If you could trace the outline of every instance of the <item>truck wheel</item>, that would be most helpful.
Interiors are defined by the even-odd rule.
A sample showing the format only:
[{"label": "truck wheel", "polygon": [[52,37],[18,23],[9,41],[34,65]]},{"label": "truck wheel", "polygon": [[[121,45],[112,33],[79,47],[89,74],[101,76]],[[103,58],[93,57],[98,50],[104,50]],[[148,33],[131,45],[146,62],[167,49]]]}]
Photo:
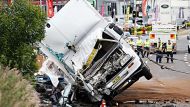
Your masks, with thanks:
[{"label": "truck wheel", "polygon": [[149,69],[145,67],[144,68],[144,77],[148,80],[149,80],[153,77],[152,74],[151,74]]},{"label": "truck wheel", "polygon": [[144,75],[147,80],[150,80],[152,77],[152,75],[149,71],[144,74]]},{"label": "truck wheel", "polygon": [[190,47],[188,45],[188,53],[190,53]]}]

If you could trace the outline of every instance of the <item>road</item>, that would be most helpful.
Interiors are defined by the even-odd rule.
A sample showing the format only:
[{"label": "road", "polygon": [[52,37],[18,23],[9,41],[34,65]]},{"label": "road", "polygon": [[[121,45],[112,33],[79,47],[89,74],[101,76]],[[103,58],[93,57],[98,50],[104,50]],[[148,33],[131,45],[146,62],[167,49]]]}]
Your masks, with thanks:
[{"label": "road", "polygon": [[[153,103],[154,102],[161,104],[162,103],[166,104],[166,102],[173,103],[175,103],[175,105],[179,104],[177,107],[179,106],[190,107],[190,54],[187,53],[187,45],[188,43],[186,35],[182,35],[178,37],[177,46],[177,54],[174,54],[174,58],[178,59],[180,60],[175,60],[174,63],[166,63],[166,59],[163,59],[162,64],[178,71],[189,73],[189,74],[182,73],[168,70],[164,69],[165,70],[162,69],[157,65],[151,62],[146,58],[143,59],[148,65],[150,68],[153,75],[153,77],[151,80],[147,80],[143,77],[129,88],[115,98],[116,99],[121,102],[128,103],[130,102],[128,101],[141,101]],[[155,60],[155,55],[151,55],[150,58]],[[147,107],[147,105],[141,106],[143,105],[134,107]],[[160,107],[160,105],[156,105],[158,106],[152,106],[155,107]],[[157,104],[152,104],[155,105]]]}]

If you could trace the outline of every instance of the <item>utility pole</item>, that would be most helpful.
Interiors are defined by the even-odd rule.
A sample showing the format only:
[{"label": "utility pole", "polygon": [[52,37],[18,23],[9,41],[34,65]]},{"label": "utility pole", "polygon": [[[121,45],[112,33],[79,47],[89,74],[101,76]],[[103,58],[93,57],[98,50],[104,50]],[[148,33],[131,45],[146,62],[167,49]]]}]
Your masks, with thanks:
[{"label": "utility pole", "polygon": [[136,21],[137,15],[137,11],[136,2],[138,1],[134,0],[134,6],[135,14],[134,21],[135,19],[134,28],[134,36],[138,35],[137,34]]},{"label": "utility pole", "polygon": [[124,27],[126,28],[127,27],[128,28],[129,15],[130,11],[130,7],[128,7],[128,4],[130,4],[130,1],[123,0],[125,1],[123,1],[124,3],[124,8],[125,8],[124,12],[125,20]]}]

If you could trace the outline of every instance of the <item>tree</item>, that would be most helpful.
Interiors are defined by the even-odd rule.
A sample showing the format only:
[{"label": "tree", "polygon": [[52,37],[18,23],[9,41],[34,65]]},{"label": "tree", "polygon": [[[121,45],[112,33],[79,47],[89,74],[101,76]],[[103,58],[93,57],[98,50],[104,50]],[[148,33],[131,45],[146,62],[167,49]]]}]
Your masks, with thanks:
[{"label": "tree", "polygon": [[36,66],[36,55],[34,51],[33,50],[35,46],[33,45],[37,42],[40,42],[44,37],[45,29],[44,31],[46,21],[46,17],[44,13],[40,10],[40,7],[32,5],[28,0],[14,0],[14,3],[11,5],[2,7],[0,11],[0,63],[10,67],[13,68],[17,68],[22,71],[27,72],[35,71],[37,67]]}]

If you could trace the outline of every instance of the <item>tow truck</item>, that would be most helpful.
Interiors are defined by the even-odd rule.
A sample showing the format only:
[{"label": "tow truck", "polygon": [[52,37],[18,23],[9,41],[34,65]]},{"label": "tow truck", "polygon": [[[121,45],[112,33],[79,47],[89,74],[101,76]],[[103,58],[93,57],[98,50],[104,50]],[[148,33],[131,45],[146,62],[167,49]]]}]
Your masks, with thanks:
[{"label": "tow truck", "polygon": [[[144,76],[148,80],[152,79],[152,75],[148,66],[138,56],[126,42],[122,37],[124,33],[119,27],[112,23],[111,24],[106,21],[86,0],[70,0],[58,13],[47,22],[45,38],[39,45],[40,49],[45,55],[48,59],[44,63],[38,75],[41,78],[39,75],[45,75],[49,77],[53,84],[54,88],[61,86],[58,84],[64,83],[63,87],[62,87],[60,92],[62,96],[56,101],[61,105],[65,105],[65,107],[72,105],[67,103],[72,103],[78,98],[85,95],[89,98],[84,98],[94,102],[98,102],[104,99],[110,101],[117,95],[122,92],[129,87],[134,83]],[[57,71],[56,75],[52,74],[52,71]],[[59,77],[63,77],[61,83]],[[42,78],[37,80],[43,80]]]}]

